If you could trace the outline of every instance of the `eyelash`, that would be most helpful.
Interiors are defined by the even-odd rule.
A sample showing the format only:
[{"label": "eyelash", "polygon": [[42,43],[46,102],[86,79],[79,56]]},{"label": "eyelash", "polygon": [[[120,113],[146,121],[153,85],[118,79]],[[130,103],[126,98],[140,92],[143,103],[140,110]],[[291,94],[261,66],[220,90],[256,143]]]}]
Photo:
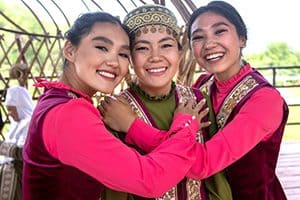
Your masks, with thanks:
[{"label": "eyelash", "polygon": [[148,48],[146,47],[138,47],[134,49],[137,51],[148,50]]},{"label": "eyelash", "polygon": [[226,31],[225,29],[221,29],[219,30],[218,30],[214,33],[219,34],[220,34]]},{"label": "eyelash", "polygon": [[192,41],[199,40],[203,39],[205,37],[201,36],[194,36],[193,38],[192,36]]},{"label": "eyelash", "polygon": [[121,56],[123,58],[129,59],[129,55],[124,53],[120,53],[119,56]]},{"label": "eyelash", "polygon": [[106,47],[102,46],[96,46],[96,48],[102,51],[108,51],[108,49]]}]

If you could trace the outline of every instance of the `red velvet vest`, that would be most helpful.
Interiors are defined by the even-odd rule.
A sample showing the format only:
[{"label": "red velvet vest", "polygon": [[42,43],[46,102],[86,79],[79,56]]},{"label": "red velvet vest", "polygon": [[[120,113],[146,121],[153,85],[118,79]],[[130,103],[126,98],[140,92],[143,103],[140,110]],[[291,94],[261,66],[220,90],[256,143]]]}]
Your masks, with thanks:
[{"label": "red velvet vest", "polygon": [[[42,126],[45,115],[49,110],[55,106],[66,102],[73,98],[67,90],[57,89],[53,88],[48,90],[41,96],[33,114],[26,142],[24,146],[23,153],[24,166],[23,167],[23,200],[45,200],[47,199],[52,200],[81,199],[87,200],[98,199],[100,198],[101,191],[103,190],[103,185],[90,176],[71,166],[65,165],[48,153],[44,145],[42,137]],[[84,143],[82,147],[84,149]]]},{"label": "red velvet vest", "polygon": [[[284,112],[280,126],[275,132],[267,141],[263,141],[259,143],[243,157],[225,169],[226,175],[232,191],[233,199],[238,200],[285,200],[286,198],[284,192],[275,172],[276,164],[278,159],[281,141],[288,116],[288,108],[286,103],[284,102],[283,108]],[[241,108],[250,97],[254,93],[262,87],[273,87],[255,70],[249,74],[260,84],[247,94],[235,107],[228,118],[225,125],[231,121],[239,112]],[[199,87],[207,81],[210,77],[206,76],[196,82],[195,86]],[[212,84],[212,94],[214,89]],[[236,134],[238,135],[238,130]]]}]

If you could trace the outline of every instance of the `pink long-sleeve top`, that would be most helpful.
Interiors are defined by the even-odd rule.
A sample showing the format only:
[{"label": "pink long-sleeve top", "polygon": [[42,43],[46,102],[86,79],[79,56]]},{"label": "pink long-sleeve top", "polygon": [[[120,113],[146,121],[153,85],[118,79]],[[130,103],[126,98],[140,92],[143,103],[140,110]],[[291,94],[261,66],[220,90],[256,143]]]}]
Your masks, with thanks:
[{"label": "pink long-sleeve top", "polygon": [[[202,179],[208,177],[230,165],[248,152],[260,142],[268,139],[275,131],[279,127],[283,117],[283,105],[284,101],[278,92],[272,88],[264,87],[254,93],[250,98],[243,106],[235,117],[222,129],[217,132],[217,134],[204,144],[205,145],[198,143],[196,148],[197,154],[195,163],[186,176],[196,179]],[[140,120],[136,120],[130,128],[126,136],[126,142],[136,145],[146,151],[150,151],[167,137],[165,133],[150,126],[145,126],[144,122]],[[217,113],[224,99],[240,79],[253,70],[250,65],[246,65],[240,72],[227,81],[222,82],[216,81],[217,91],[212,95],[214,111]]]},{"label": "pink long-sleeve top", "polygon": [[[195,160],[195,132],[199,129],[198,124],[190,115],[182,114],[177,114],[171,127],[169,133],[176,133],[169,138],[150,153],[143,156],[114,137],[105,127],[98,111],[93,105],[89,97],[84,96],[79,98],[75,98],[55,107],[48,112],[45,117],[43,127],[43,138],[46,148],[51,155],[65,164],[73,166],[88,174],[110,188],[117,190],[125,191],[147,197],[152,197],[159,196],[169,189],[182,179],[188,171]],[[71,89],[69,87],[61,83],[48,86],[66,89]]]}]

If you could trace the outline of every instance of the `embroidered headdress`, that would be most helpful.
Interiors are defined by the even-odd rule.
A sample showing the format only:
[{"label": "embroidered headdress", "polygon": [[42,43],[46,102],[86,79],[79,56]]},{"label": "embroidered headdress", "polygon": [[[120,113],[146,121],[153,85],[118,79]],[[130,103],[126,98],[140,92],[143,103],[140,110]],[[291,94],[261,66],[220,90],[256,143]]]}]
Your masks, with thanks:
[{"label": "embroidered headdress", "polygon": [[[151,32],[155,32],[157,31],[161,32],[165,31],[169,34],[173,34],[174,37],[178,37],[180,34],[180,29],[177,24],[177,20],[175,16],[170,10],[163,6],[155,4],[155,5],[150,4],[146,4],[135,9],[130,12],[125,16],[124,21],[123,23],[128,27],[130,31],[129,34],[131,38],[135,36],[137,36],[141,34],[141,32],[146,33],[149,31]],[[144,26],[152,26],[150,30]],[[153,25],[161,25],[158,29]]]}]

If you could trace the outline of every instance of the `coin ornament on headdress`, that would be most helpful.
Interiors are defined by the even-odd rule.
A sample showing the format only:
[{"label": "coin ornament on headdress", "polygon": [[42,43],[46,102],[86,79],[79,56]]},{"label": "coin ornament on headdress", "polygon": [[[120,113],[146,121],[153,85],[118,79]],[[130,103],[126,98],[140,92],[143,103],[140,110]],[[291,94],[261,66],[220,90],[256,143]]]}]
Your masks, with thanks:
[{"label": "coin ornament on headdress", "polygon": [[[163,6],[157,5],[147,5],[141,6],[133,10],[126,15],[123,23],[130,29],[129,34],[132,36],[138,36],[143,32],[144,34],[150,32],[154,33],[155,31],[161,32],[165,31],[169,34],[173,34],[174,38],[180,36],[180,29],[177,24],[177,20],[175,16],[170,10]],[[152,24],[152,27],[148,29],[146,26],[151,26]],[[159,28],[158,28],[153,25],[160,25]]]}]

